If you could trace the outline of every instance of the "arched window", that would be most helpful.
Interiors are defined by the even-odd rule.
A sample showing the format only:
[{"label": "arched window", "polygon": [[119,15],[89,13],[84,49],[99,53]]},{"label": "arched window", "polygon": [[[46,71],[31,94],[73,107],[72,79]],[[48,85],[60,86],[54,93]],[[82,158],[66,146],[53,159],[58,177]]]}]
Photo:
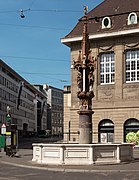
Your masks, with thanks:
[{"label": "arched window", "polygon": [[134,118],[129,118],[131,119],[126,120],[124,124],[124,141],[127,139],[125,139],[127,134],[130,132],[137,132],[139,129],[139,120]]},{"label": "arched window", "polygon": [[137,24],[137,14],[133,12],[129,14],[128,19],[128,25]]},{"label": "arched window", "polygon": [[111,19],[108,17],[104,17],[102,20],[102,29],[109,28],[111,28]]},{"label": "arched window", "polygon": [[105,120],[100,121],[98,128],[98,133],[99,131],[98,136],[99,134],[98,139],[101,144],[102,143],[107,143],[112,142],[110,143],[114,142],[114,124],[111,120],[107,119],[103,119]]}]

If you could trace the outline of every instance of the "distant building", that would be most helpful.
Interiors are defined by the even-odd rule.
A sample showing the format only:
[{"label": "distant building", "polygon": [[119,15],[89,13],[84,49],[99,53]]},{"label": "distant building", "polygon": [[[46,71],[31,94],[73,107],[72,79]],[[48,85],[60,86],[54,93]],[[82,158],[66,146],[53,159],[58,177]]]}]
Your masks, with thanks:
[{"label": "distant building", "polygon": [[73,133],[73,129],[70,129],[70,125],[71,121],[70,118],[71,120],[70,116],[71,104],[71,86],[64,86],[64,123],[63,121],[64,127],[64,141],[69,142],[71,141],[71,134]]},{"label": "distant building", "polygon": [[19,136],[29,136],[35,134],[38,130],[47,128],[47,96],[43,93],[38,90],[34,87],[17,73],[5,63],[1,60],[0,61],[0,128],[3,123],[7,124],[6,123],[6,116],[7,112],[10,113],[11,117],[11,124],[13,124],[17,125],[17,128]]},{"label": "distant building", "polygon": [[[44,88],[43,89],[43,85],[33,85],[35,88],[36,89],[44,95],[46,99],[45,102],[44,100],[42,104],[38,99],[37,102],[37,119],[38,121],[37,132],[40,130],[46,130],[48,129],[48,125],[46,124],[48,124],[47,115],[48,117],[47,112],[47,95]],[[42,127],[41,122],[46,125],[44,125],[43,127]],[[46,120],[44,119],[43,118],[42,120],[43,116],[45,116]],[[40,120],[41,118],[41,121]]]},{"label": "distant building", "polygon": [[50,133],[52,129],[51,116],[51,108],[50,104],[47,103],[47,130],[50,130]]},{"label": "distant building", "polygon": [[34,87],[40,91],[46,94],[47,98],[47,130],[50,130],[52,135],[61,136],[63,135],[63,107],[64,109],[63,100],[63,90],[59,89],[55,87],[49,86],[46,84],[40,85],[36,85],[35,83]]},{"label": "distant building", "polygon": [[50,86],[46,86],[45,88],[47,93],[48,99],[47,104],[48,102],[48,114],[47,119],[48,117],[48,124],[49,122],[48,126],[50,127],[51,125],[51,129],[52,135],[57,135],[55,136],[63,135],[63,90],[59,89],[55,87]]},{"label": "distant building", "polygon": [[[93,9],[87,14],[88,22],[88,32],[90,43],[91,56],[96,60],[96,69],[94,75],[95,80],[93,89],[95,96],[93,99],[93,110],[94,112],[92,120],[93,125],[92,130],[93,143],[105,143],[109,142],[113,143],[125,142],[127,132],[137,132],[139,129],[139,9],[138,11],[139,4],[139,0],[104,0],[103,2]],[[64,133],[68,131],[69,123],[70,121],[70,131],[73,132],[70,137],[70,141],[74,141],[78,142],[79,118],[77,112],[79,109],[79,100],[77,97],[77,71],[73,67],[74,60],[78,60],[79,55],[79,51],[82,51],[81,47],[83,27],[83,18],[81,18],[72,31],[61,40],[61,41],[71,49],[71,99],[71,107],[67,108],[68,113],[64,113],[66,119],[64,119]],[[68,95],[64,94],[65,98]],[[68,102],[67,98],[65,103]]]}]

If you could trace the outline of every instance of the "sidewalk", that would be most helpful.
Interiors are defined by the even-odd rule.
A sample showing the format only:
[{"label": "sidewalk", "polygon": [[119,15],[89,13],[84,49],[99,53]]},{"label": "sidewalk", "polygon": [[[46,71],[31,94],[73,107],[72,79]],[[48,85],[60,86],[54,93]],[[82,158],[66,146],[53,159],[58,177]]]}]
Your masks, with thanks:
[{"label": "sidewalk", "polygon": [[31,168],[43,169],[51,171],[56,171],[73,172],[138,172],[139,170],[139,158],[138,158],[131,162],[118,164],[92,165],[80,166],[56,165],[46,165],[38,164],[34,162],[32,162],[32,149],[21,149],[18,151],[19,157],[10,157],[5,155],[5,152],[0,152],[0,163],[7,164],[20,167]]}]

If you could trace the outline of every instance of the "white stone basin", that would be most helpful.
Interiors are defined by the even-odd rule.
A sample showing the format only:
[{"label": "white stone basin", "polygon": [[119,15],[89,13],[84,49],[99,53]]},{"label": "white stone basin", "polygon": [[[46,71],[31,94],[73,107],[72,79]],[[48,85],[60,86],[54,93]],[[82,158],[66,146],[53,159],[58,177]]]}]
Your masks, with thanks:
[{"label": "white stone basin", "polygon": [[119,144],[50,144],[38,143],[34,143],[33,146],[33,157],[32,161],[34,161],[41,164],[62,165],[87,165],[91,164],[108,163],[119,163],[124,161],[124,162],[133,160],[133,145],[129,143]]}]

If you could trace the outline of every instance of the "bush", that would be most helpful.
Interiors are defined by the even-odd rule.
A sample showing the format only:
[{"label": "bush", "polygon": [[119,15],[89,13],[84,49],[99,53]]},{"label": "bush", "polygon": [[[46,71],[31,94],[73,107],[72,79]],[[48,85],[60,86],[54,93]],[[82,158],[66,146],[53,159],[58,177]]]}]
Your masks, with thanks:
[{"label": "bush", "polygon": [[137,133],[133,132],[129,132],[126,136],[126,142],[131,143],[135,143],[133,144],[139,145],[139,131],[135,132]]}]

